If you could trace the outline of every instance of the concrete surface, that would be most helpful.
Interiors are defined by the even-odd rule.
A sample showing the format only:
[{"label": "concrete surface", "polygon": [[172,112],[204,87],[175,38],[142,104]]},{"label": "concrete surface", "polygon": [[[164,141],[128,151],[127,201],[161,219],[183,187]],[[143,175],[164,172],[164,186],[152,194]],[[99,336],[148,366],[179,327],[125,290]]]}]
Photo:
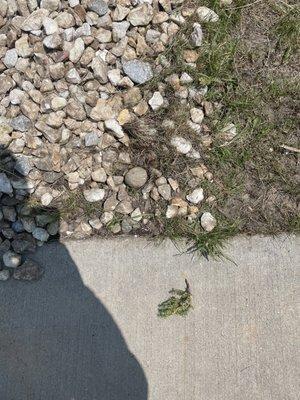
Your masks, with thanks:
[{"label": "concrete surface", "polygon": [[[141,239],[99,240],[61,244],[50,244],[41,248],[35,257],[45,268],[44,278],[36,283],[8,282],[0,284],[0,400],[7,400],[253,400],[295,400],[299,398],[298,369],[296,290],[296,271],[300,264],[299,239],[294,237],[277,239],[255,237],[235,239],[227,252],[237,265],[227,261],[207,261],[186,255],[179,256],[175,247],[169,241],[158,248]],[[190,281],[194,308],[186,318],[175,317],[163,320],[156,317],[157,304],[168,297],[168,289],[184,287],[184,277]]]}]

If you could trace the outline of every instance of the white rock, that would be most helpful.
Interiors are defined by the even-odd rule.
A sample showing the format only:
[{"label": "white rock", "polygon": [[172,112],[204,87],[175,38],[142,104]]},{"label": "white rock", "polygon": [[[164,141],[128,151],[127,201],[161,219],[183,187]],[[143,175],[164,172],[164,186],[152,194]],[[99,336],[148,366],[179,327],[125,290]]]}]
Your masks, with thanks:
[{"label": "white rock", "polygon": [[204,113],[202,109],[200,108],[192,108],[190,111],[191,120],[195,123],[197,124],[201,124],[204,118]]},{"label": "white rock", "polygon": [[223,6],[231,5],[233,2],[233,0],[220,0],[220,5]]},{"label": "white rock", "polygon": [[174,205],[168,205],[166,213],[166,218],[169,219],[176,217],[178,215],[179,207],[178,207]]},{"label": "white rock", "polygon": [[56,96],[52,98],[51,102],[51,106],[54,111],[60,110],[61,109],[65,107],[67,103],[67,100],[65,98],[57,96]]},{"label": "white rock", "polygon": [[98,168],[98,169],[93,171],[91,175],[92,179],[96,182],[105,183],[107,178],[107,175],[104,169],[105,168]]},{"label": "white rock", "polygon": [[75,41],[73,46],[70,51],[69,56],[70,61],[74,62],[72,63],[77,63],[81,57],[84,51],[85,47],[84,42],[82,38],[77,38]]},{"label": "white rock", "polygon": [[105,225],[109,224],[113,219],[114,218],[114,214],[111,212],[104,212],[101,217],[100,219],[101,223],[103,223]]},{"label": "white rock", "polygon": [[47,206],[52,202],[53,198],[53,196],[49,193],[44,193],[41,197],[41,202],[43,206]]},{"label": "white rock", "polygon": [[28,42],[28,35],[24,34],[15,42],[15,49],[16,49],[19,56],[23,58],[29,57],[32,53],[32,50]]},{"label": "white rock", "polygon": [[141,221],[143,216],[142,215],[140,208],[135,208],[137,209],[134,209],[130,215],[133,220],[137,222]]},{"label": "white rock", "polygon": [[198,134],[201,133],[201,125],[198,124],[193,122],[190,120],[188,120],[187,124],[192,130]]},{"label": "white rock", "polygon": [[196,12],[201,23],[202,22],[216,22],[219,20],[219,16],[212,10],[209,8],[205,6],[202,6],[198,8]]},{"label": "white rock", "polygon": [[192,193],[188,194],[186,197],[187,200],[193,204],[197,204],[201,202],[204,198],[203,189],[201,188],[195,188]]},{"label": "white rock", "polygon": [[88,23],[84,23],[83,25],[76,29],[76,36],[77,38],[83,36],[90,36],[91,34],[91,28],[89,24]]},{"label": "white rock", "polygon": [[12,90],[11,91],[9,94],[9,99],[11,103],[11,104],[16,105],[20,104],[22,101],[26,96],[26,94],[21,90],[16,88]]},{"label": "white rock", "polygon": [[113,22],[112,25],[112,33],[113,39],[116,43],[117,42],[126,36],[127,31],[130,25],[131,24],[127,21],[124,21],[120,22]]},{"label": "white rock", "polygon": [[68,0],[69,4],[70,7],[74,7],[78,5],[79,5],[79,0]]},{"label": "white rock", "polygon": [[96,78],[98,78],[101,83],[107,83],[108,79],[108,68],[107,63],[98,57],[94,57],[91,64],[91,67],[93,71]]},{"label": "white rock", "polygon": [[67,72],[66,77],[67,82],[74,84],[78,84],[81,83],[81,79],[79,74],[78,72],[74,67]]},{"label": "white rock", "polygon": [[63,31],[63,39],[68,42],[71,42],[75,40],[76,38],[76,32],[74,28],[72,27],[70,28],[68,28]]},{"label": "white rock", "polygon": [[43,41],[44,46],[50,49],[54,49],[59,48],[62,44],[62,40],[61,36],[57,33],[55,33],[51,35],[45,37]]},{"label": "white rock", "polygon": [[157,110],[164,104],[164,100],[160,92],[156,91],[148,102],[151,107],[153,111]]},{"label": "white rock", "polygon": [[18,54],[16,49],[10,49],[8,50],[7,50],[4,59],[3,57],[3,62],[7,68],[12,68],[16,65],[18,58]]},{"label": "white rock", "polygon": [[116,119],[109,119],[104,122],[105,127],[109,130],[113,132],[114,136],[115,136],[118,138],[123,138],[124,136],[124,132],[122,127],[118,122]]},{"label": "white rock", "polygon": [[108,72],[108,78],[112,85],[117,86],[120,82],[122,78],[121,73],[119,69],[113,69],[109,71]]},{"label": "white rock", "polygon": [[21,29],[25,31],[39,31],[42,27],[42,22],[44,18],[45,17],[49,15],[49,10],[41,8],[34,11],[24,20],[21,26]]},{"label": "white rock", "polygon": [[200,219],[201,225],[205,231],[210,232],[216,227],[217,222],[214,216],[209,212],[204,212],[201,217],[201,221]]},{"label": "white rock", "polygon": [[144,26],[149,24],[153,17],[153,9],[151,5],[149,4],[144,3],[144,4],[132,9],[129,14],[128,13],[127,20],[134,26]]},{"label": "white rock", "polygon": [[58,27],[57,22],[52,19],[48,17],[44,17],[46,18],[43,18],[43,24],[46,35],[51,35],[58,32]]},{"label": "white rock", "polygon": [[103,200],[103,199],[105,196],[105,190],[103,189],[98,188],[94,188],[92,189],[88,189],[83,192],[85,199],[89,202],[95,202]]},{"label": "white rock", "polygon": [[187,84],[193,82],[193,78],[188,74],[184,72],[184,74],[183,72],[180,78],[180,82],[183,84]]},{"label": "white rock", "polygon": [[182,137],[178,136],[174,136],[171,140],[171,145],[175,147],[178,152],[182,154],[186,154],[192,149],[192,145],[190,141]]},{"label": "white rock", "polygon": [[96,230],[100,230],[103,226],[103,225],[100,220],[99,218],[94,218],[96,219],[92,219],[88,221],[92,228]]},{"label": "white rock", "polygon": [[3,254],[3,262],[6,267],[10,268],[14,268],[18,267],[21,263],[21,255],[16,253],[12,251],[8,251]]}]

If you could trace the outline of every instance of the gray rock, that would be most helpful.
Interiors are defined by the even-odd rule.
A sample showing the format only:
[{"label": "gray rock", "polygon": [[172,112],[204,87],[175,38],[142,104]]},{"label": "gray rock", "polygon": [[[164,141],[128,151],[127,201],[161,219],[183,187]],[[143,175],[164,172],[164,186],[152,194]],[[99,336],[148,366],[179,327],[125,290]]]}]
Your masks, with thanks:
[{"label": "gray rock", "polygon": [[193,30],[190,37],[192,45],[195,47],[199,47],[202,45],[203,35],[202,29],[200,24],[198,23],[194,23],[193,26],[194,29]]},{"label": "gray rock", "polygon": [[142,84],[148,81],[153,78],[153,72],[150,64],[146,62],[141,61],[137,59],[133,60],[131,60],[123,63],[123,69],[126,75],[134,82],[140,84]]},{"label": "gray rock", "polygon": [[133,228],[131,224],[128,219],[125,219],[125,217],[122,221],[121,225],[123,233],[129,233],[131,232]]},{"label": "gray rock", "polygon": [[109,10],[108,6],[106,2],[102,0],[90,0],[88,5],[88,9],[96,13],[100,16],[101,16],[105,15],[108,11]]},{"label": "gray rock", "polygon": [[21,255],[11,251],[7,251],[7,252],[3,254],[3,262],[6,267],[10,268],[14,268],[18,267],[21,263]]},{"label": "gray rock", "polygon": [[129,186],[133,188],[141,188],[146,183],[148,178],[147,171],[144,169],[140,167],[134,167],[127,172],[125,176],[125,183]]},{"label": "gray rock", "polygon": [[13,189],[10,181],[5,173],[0,173],[0,192],[8,194],[11,194],[13,191]]},{"label": "gray rock", "polygon": [[6,281],[10,278],[10,274],[9,270],[1,270],[0,273],[0,281]]},{"label": "gray rock", "polygon": [[96,146],[99,142],[99,138],[96,132],[90,132],[86,134],[84,138],[85,146],[87,147]]},{"label": "gray rock", "polygon": [[24,232],[24,227],[22,221],[18,220],[14,222],[11,225],[11,226],[14,231],[14,232],[19,233]]},{"label": "gray rock", "polygon": [[27,176],[32,169],[32,166],[29,158],[25,156],[19,156],[16,161],[14,168],[14,169],[22,175],[25,176]]},{"label": "gray rock", "polygon": [[53,236],[57,235],[59,231],[59,221],[53,221],[55,222],[51,222],[47,227],[47,230],[50,235]]},{"label": "gray rock", "polygon": [[29,130],[32,126],[32,124],[29,118],[23,115],[19,115],[11,120],[10,124],[11,126],[14,130],[24,132]]},{"label": "gray rock", "polygon": [[35,281],[41,278],[43,273],[43,271],[39,265],[34,261],[27,259],[22,265],[14,270],[13,277],[14,279],[24,281]]},{"label": "gray rock", "polygon": [[49,237],[49,234],[45,229],[38,227],[33,230],[32,234],[34,238],[42,242],[46,242],[47,241]]},{"label": "gray rock", "polygon": [[32,235],[26,232],[25,233],[21,233],[17,235],[16,235],[15,239],[11,242],[11,245],[13,249],[16,253],[22,254],[26,252],[31,251],[31,252],[35,251],[36,246],[35,244],[35,240],[32,236]]},{"label": "gray rock", "polygon": [[16,221],[17,214],[15,208],[13,206],[9,206],[3,205],[2,208],[3,217],[8,221],[12,222]]}]

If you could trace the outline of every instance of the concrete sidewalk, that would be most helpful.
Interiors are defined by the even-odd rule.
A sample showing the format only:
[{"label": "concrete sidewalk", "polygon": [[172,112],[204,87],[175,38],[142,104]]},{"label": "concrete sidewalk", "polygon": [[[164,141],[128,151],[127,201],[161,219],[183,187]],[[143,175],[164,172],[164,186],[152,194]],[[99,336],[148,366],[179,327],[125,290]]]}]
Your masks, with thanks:
[{"label": "concrete sidewalk", "polygon": [[[187,255],[180,255],[170,241],[158,247],[142,239],[96,240],[45,245],[34,256],[46,270],[42,280],[36,283],[6,282],[0,284],[0,400],[237,400],[295,400],[299,398],[298,372],[299,356],[297,345],[296,271],[300,264],[299,239],[294,237],[276,239],[256,237],[234,239],[227,253],[238,265],[225,261],[208,261]],[[175,317],[162,320],[156,316],[158,303],[167,298],[170,288],[184,288],[184,277],[190,282],[194,308],[186,318]]]}]

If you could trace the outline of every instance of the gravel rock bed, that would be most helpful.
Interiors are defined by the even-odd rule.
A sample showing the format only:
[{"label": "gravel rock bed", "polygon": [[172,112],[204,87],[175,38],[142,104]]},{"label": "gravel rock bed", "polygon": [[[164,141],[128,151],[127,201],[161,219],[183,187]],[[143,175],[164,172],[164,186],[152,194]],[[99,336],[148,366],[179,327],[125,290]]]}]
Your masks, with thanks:
[{"label": "gravel rock bed", "polygon": [[[205,7],[184,6],[183,0],[128,1],[80,0],[0,0],[0,212],[0,281],[9,279],[34,280],[41,276],[41,269],[25,256],[51,238],[60,237],[84,238],[93,234],[152,233],[157,220],[178,217],[200,221],[204,231],[211,232],[217,223],[212,214],[201,210],[203,202],[214,202],[213,198],[207,198],[200,182],[213,179],[202,160],[203,149],[210,145],[209,130],[202,121],[211,110],[211,104],[202,99],[208,88],[199,87],[188,72],[161,77],[170,64],[165,55],[165,51],[183,26],[195,16],[184,57],[188,71],[194,68],[203,38],[201,22],[217,22],[218,15]],[[151,164],[140,161],[138,148],[132,146],[134,134],[132,128],[147,118],[160,124],[146,125],[146,134],[151,138],[151,151],[159,155],[161,129],[168,133],[167,151],[174,152],[189,161],[187,185],[183,186],[171,171],[168,175]],[[189,111],[185,123],[194,136],[194,140],[179,132],[174,118],[159,119],[163,112],[172,106],[172,98]],[[237,133],[233,125],[223,132],[225,139],[230,141]]]}]

